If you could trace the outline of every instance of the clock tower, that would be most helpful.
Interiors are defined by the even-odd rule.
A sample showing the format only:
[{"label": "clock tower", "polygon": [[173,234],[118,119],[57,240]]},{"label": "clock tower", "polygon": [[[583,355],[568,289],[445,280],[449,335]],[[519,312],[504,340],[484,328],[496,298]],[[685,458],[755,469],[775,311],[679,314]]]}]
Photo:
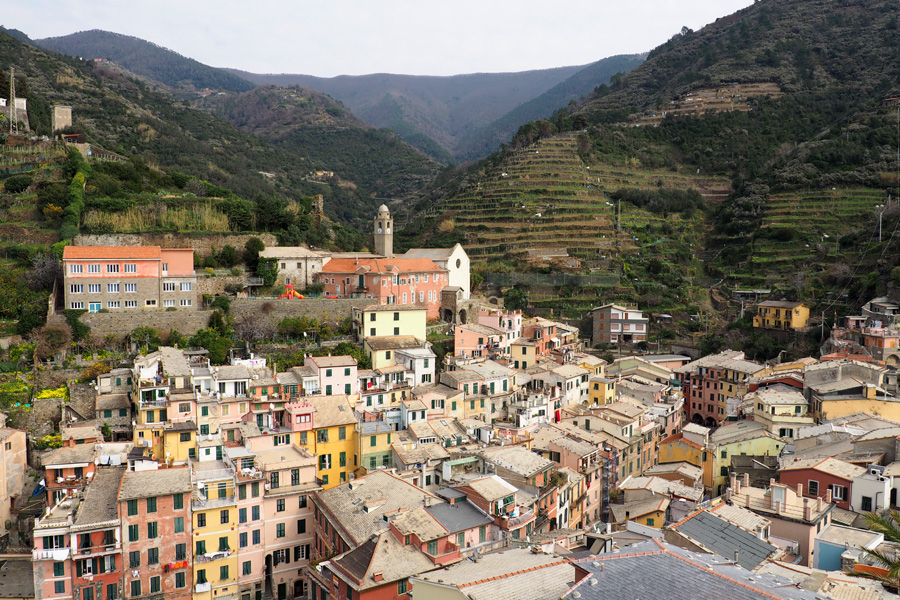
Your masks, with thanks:
[{"label": "clock tower", "polygon": [[393,257],[393,220],[386,205],[382,204],[379,208],[374,221],[374,236],[375,254],[389,258]]}]

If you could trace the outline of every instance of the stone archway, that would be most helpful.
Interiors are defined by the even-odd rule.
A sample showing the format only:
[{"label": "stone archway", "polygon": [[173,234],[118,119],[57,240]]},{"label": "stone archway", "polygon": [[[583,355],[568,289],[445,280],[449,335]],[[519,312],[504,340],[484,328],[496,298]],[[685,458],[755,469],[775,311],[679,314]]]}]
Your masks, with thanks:
[{"label": "stone archway", "polygon": [[717,422],[711,417],[707,417],[704,424],[705,427],[712,429],[716,428],[717,424]]},{"label": "stone archway", "polygon": [[443,320],[447,323],[453,323],[454,319],[453,312],[449,309],[445,309],[443,315]]},{"label": "stone archway", "polygon": [[465,309],[461,309],[458,313],[459,324],[466,324],[467,322],[467,312]]},{"label": "stone archway", "polygon": [[694,424],[703,425],[703,417],[698,413],[694,413],[691,418],[691,420]]}]

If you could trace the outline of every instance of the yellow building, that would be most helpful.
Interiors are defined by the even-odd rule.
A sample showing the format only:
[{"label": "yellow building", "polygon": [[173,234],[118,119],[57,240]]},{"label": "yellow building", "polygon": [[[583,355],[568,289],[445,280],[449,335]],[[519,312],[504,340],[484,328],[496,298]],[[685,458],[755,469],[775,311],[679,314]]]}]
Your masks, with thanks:
[{"label": "yellow building", "polygon": [[295,432],[295,443],[317,457],[317,476],[321,479],[323,489],[329,489],[347,481],[349,473],[354,473],[358,466],[357,420],[352,406],[347,396],[339,395],[308,398],[315,408],[312,418],[312,430]]},{"label": "yellow building", "polygon": [[626,521],[631,521],[648,527],[661,528],[665,525],[670,499],[666,497],[656,497],[652,498],[619,504],[613,504],[609,505],[610,513],[610,521],[616,524],[617,529],[624,530]]},{"label": "yellow building", "polygon": [[359,465],[355,472],[358,477],[363,476],[379,467],[388,467],[392,465],[392,453],[391,444],[396,441],[396,436],[391,424],[382,421],[360,423],[357,439],[358,445],[356,454],[360,457]]},{"label": "yellow building", "polygon": [[192,501],[194,544],[193,564],[195,600],[207,600],[211,597],[237,595],[239,574],[238,567],[238,516],[233,471],[222,461],[212,461],[192,462],[192,477],[198,488],[193,494]]},{"label": "yellow building", "polygon": [[167,424],[162,434],[163,444],[163,451],[160,460],[164,460],[168,464],[186,464],[189,460],[197,457],[196,450],[196,437],[197,425],[191,421]]},{"label": "yellow building", "polygon": [[593,405],[601,405],[614,403],[616,400],[616,378],[609,378],[602,376],[594,375],[589,378],[589,385],[590,403]]},{"label": "yellow building", "polygon": [[533,367],[536,363],[537,355],[537,347],[534,340],[521,337],[510,343],[510,358],[515,369],[525,369],[529,367]]},{"label": "yellow building", "polygon": [[659,464],[687,462],[702,469],[702,481],[705,488],[714,495],[721,495],[727,486],[732,455],[762,456],[778,456],[786,443],[768,431],[763,423],[745,420],[724,425],[711,434],[708,428],[693,423],[684,427],[683,431],[659,442],[658,459]]},{"label": "yellow building", "polygon": [[360,338],[396,336],[411,336],[423,341],[427,338],[426,323],[426,310],[423,306],[413,305],[374,305],[362,308],[353,308],[353,323],[358,333]]},{"label": "yellow building", "polygon": [[753,326],[756,328],[790,330],[796,330],[807,327],[809,322],[809,307],[799,302],[777,301],[765,301],[756,305],[757,314],[753,318]]},{"label": "yellow building", "polygon": [[396,358],[395,354],[396,350],[419,348],[423,347],[423,341],[413,336],[407,336],[402,335],[396,336],[368,337],[364,339],[363,349],[367,356],[371,357],[372,365],[372,369],[378,369],[393,366]]}]

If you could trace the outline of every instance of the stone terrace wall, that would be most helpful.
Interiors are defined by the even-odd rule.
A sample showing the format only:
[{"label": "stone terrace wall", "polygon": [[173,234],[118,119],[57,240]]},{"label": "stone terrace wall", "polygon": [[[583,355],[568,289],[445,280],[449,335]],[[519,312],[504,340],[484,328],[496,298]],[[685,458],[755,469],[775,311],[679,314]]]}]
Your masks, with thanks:
[{"label": "stone terrace wall", "polygon": [[276,324],[287,317],[305,316],[334,325],[352,316],[352,308],[368,306],[376,302],[370,298],[344,299],[309,299],[301,300],[293,299],[249,298],[232,301],[230,311],[236,320],[248,315],[261,315],[268,314],[270,319]]},{"label": "stone terrace wall", "polygon": [[81,322],[91,327],[91,334],[100,337],[111,335],[121,338],[127,335],[137,327],[146,326],[152,327],[163,333],[167,333],[173,329],[185,336],[189,336],[206,327],[212,312],[195,310],[179,310],[171,312],[167,311],[106,313],[85,313],[80,318]]},{"label": "stone terrace wall", "polygon": [[255,234],[199,233],[195,235],[180,233],[143,233],[141,234],[81,234],[75,237],[74,244],[80,246],[96,245],[109,246],[159,246],[163,248],[193,248],[196,254],[204,257],[210,255],[213,247],[219,252],[226,244],[235,247],[240,253],[248,240],[253,237],[259,237],[267,247],[277,245],[277,239],[273,234],[265,233]]}]

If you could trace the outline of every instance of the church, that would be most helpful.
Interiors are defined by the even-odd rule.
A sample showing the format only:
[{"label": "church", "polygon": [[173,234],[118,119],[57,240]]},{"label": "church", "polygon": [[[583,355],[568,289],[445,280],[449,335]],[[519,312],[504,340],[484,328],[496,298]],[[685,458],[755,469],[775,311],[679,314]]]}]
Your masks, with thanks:
[{"label": "church", "polygon": [[312,283],[323,283],[325,295],[341,297],[369,297],[381,304],[420,305],[427,309],[427,318],[439,318],[442,290],[449,287],[459,291],[464,298],[470,297],[470,260],[460,243],[451,248],[414,248],[401,255],[395,255],[393,249],[394,223],[389,209],[382,203],[373,220],[374,253],[336,253],[299,247],[269,247],[260,253],[260,258],[275,258],[279,268],[279,283],[290,283],[300,290]]}]

